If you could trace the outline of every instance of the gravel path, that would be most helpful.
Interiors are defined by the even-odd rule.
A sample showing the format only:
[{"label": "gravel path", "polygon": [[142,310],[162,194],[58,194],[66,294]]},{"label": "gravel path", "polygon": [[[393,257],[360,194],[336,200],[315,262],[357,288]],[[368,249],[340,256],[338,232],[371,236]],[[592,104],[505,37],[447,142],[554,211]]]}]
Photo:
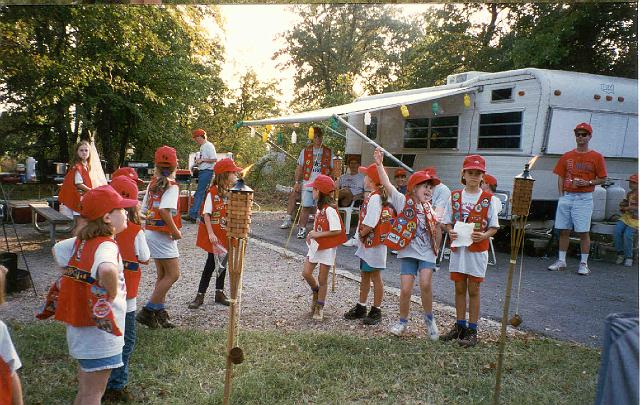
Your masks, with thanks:
[{"label": "gravel path", "polygon": [[[363,336],[387,335],[389,326],[398,319],[398,290],[393,288],[386,288],[383,303],[383,318],[381,324],[367,327],[359,322],[343,320],[342,316],[354,303],[358,296],[359,280],[347,271],[338,269],[335,292],[328,291],[323,322],[316,322],[310,318],[310,289],[301,277],[303,257],[259,240],[250,239],[247,246],[243,284],[240,329],[298,331],[304,330],[348,333]],[[202,269],[206,258],[205,252],[195,246],[196,225],[188,223],[183,226],[184,239],[179,241],[181,276],[168,295],[167,309],[178,327],[205,329],[227,328],[228,308],[214,303],[212,286],[203,306],[197,310],[189,310],[186,305],[194,298]],[[0,306],[0,318],[6,321],[35,322],[33,315],[42,303],[47,287],[58,275],[53,263],[48,236],[37,233],[30,225],[17,225],[18,230],[34,281],[40,296],[36,297],[31,289],[7,296],[7,304]],[[138,309],[151,294],[155,280],[155,265],[143,266],[143,274],[138,297]],[[413,297],[408,336],[424,337],[424,326],[422,321],[419,297]],[[434,313],[441,333],[446,332],[455,319],[455,309],[434,302]],[[485,341],[495,341],[499,333],[499,325],[493,321],[481,319],[480,338]],[[14,238],[10,238],[13,252],[17,250]],[[23,258],[19,256],[19,267],[24,268]],[[228,294],[228,276],[226,290]]]}]

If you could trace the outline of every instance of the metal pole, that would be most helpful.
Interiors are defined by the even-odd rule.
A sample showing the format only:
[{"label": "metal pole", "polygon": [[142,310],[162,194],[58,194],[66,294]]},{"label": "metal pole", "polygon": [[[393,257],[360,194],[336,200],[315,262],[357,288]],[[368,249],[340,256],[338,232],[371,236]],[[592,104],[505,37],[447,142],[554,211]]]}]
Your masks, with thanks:
[{"label": "metal pole", "polygon": [[356,128],[341,117],[334,113],[333,117],[335,118],[348,128],[358,135],[362,140],[376,148],[381,148],[382,152],[393,161],[403,168],[413,174],[414,170],[402,162],[398,159],[392,154],[369,138]]}]

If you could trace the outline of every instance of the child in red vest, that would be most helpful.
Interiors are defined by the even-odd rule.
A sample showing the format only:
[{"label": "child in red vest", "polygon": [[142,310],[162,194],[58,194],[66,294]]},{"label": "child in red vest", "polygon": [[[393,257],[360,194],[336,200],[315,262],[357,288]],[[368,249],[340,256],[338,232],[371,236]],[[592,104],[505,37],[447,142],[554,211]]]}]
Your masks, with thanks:
[{"label": "child in red vest", "polygon": [[389,201],[398,213],[384,242],[390,249],[397,250],[400,261],[400,273],[401,285],[399,322],[391,327],[390,332],[397,336],[403,335],[407,329],[411,294],[414,286],[416,275],[419,279],[423,311],[423,317],[429,338],[437,341],[439,333],[433,314],[432,305],[432,277],[436,269],[436,261],[440,238],[439,226],[436,218],[436,214],[431,205],[431,190],[441,182],[436,176],[424,171],[415,172],[409,177],[406,196],[399,192],[391,183],[383,167],[383,155],[382,150],[378,148],[374,153],[374,159],[383,185],[389,194]]},{"label": "child in red vest", "polygon": [[[312,302],[313,320],[323,321],[323,310],[326,297],[328,276],[330,268],[335,262],[337,246],[346,241],[346,235],[344,225],[337,211],[337,207],[333,197],[333,193],[336,187],[334,181],[328,176],[321,174],[305,186],[312,188],[313,197],[317,204],[317,210],[313,226],[313,230],[308,233],[306,238],[309,249],[304,264],[302,275],[312,290]],[[317,280],[312,274],[317,264],[319,264],[319,272]]]},{"label": "child in red vest", "polygon": [[193,302],[188,305],[190,309],[199,308],[203,303],[213,273],[216,269],[216,256],[224,258],[219,261],[220,269],[216,277],[216,290],[214,301],[223,305],[229,306],[229,302],[223,290],[226,273],[224,265],[226,261],[226,252],[228,248],[227,233],[227,221],[228,191],[237,181],[236,173],[243,169],[236,166],[232,159],[227,158],[216,162],[213,169],[215,177],[200,211],[201,215],[199,222],[196,245],[208,253],[207,260],[199,283],[198,292]]},{"label": "child in red vest", "polygon": [[164,328],[172,328],[176,326],[169,321],[169,315],[165,308],[166,295],[172,286],[178,279],[180,275],[179,266],[179,255],[177,240],[181,239],[181,218],[179,214],[179,188],[175,180],[175,174],[177,166],[177,157],[175,148],[167,146],[162,146],[155,151],[155,173],[149,185],[142,203],[145,219],[145,234],[150,251],[150,255],[154,260],[157,271],[157,278],[154,290],[149,300],[136,316],[137,321],[151,328],[156,328],[160,326]]},{"label": "child in red vest", "polygon": [[[393,216],[393,211],[386,205],[387,197],[387,192],[380,183],[380,179],[375,163],[367,167],[360,167],[359,172],[365,175],[364,185],[366,190],[372,190],[361,205],[357,231],[359,235],[357,246],[356,256],[360,258],[361,279],[358,303],[344,314],[344,319],[351,320],[363,318],[363,323],[369,325],[379,324],[382,315],[381,306],[384,290],[381,271],[386,268],[387,247],[383,243],[390,226],[390,221]],[[374,297],[373,304],[368,314],[366,306],[372,281],[374,286]]]},{"label": "child in red vest", "polygon": [[[21,381],[16,371],[22,367],[21,362],[14,347],[7,326],[0,320],[0,404],[15,405],[23,405]],[[9,270],[0,264],[0,304],[4,303],[4,296],[6,275]]]},{"label": "child in red vest", "polygon": [[53,249],[55,260],[64,270],[63,274],[51,289],[60,288],[54,308],[55,319],[67,323],[67,339],[70,355],[79,361],[78,380],[79,384],[75,404],[100,404],[111,370],[122,366],[122,350],[124,343],[126,300],[126,290],[122,260],[114,237],[127,228],[127,215],[125,208],[136,207],[137,200],[124,199],[109,185],[91,189],[83,198],[81,214],[87,221],[76,237],[56,243]]},{"label": "child in red vest", "polygon": [[77,227],[80,214],[80,204],[82,195],[92,188],[92,183],[89,175],[90,165],[90,143],[85,140],[78,142],[75,148],[75,155],[74,164],[69,170],[65,176],[63,183],[59,191],[58,200],[60,204],[59,212],[74,218],[74,235]]},{"label": "child in red vest", "polygon": [[[116,240],[123,262],[125,283],[127,292],[124,340],[122,355],[123,366],[112,370],[103,399],[114,401],[130,401],[132,398],[126,387],[128,382],[129,359],[136,343],[136,318],[137,296],[141,275],[141,264],[148,264],[150,254],[144,231],[141,226],[139,206],[127,208],[128,221],[126,230],[116,235]],[[113,178],[111,185],[123,198],[137,200],[138,190],[137,183],[131,178],[126,175],[120,175]]]},{"label": "child in red vest", "polygon": [[[471,234],[472,244],[467,247],[452,248],[449,267],[451,280],[455,281],[455,300],[457,321],[449,333],[440,338],[444,341],[456,339],[462,347],[471,347],[477,345],[477,323],[479,318],[480,302],[480,285],[484,280],[487,267],[490,238],[496,233],[499,227],[498,218],[501,207],[497,199],[492,198],[492,194],[480,188],[486,168],[485,159],[478,155],[470,155],[464,158],[461,183],[465,186],[463,190],[456,190],[452,192],[451,201],[447,206],[442,222],[445,226],[451,241],[455,241],[458,235],[453,226],[458,222],[474,223],[474,229]],[[466,320],[467,296],[468,294],[469,324]]]}]

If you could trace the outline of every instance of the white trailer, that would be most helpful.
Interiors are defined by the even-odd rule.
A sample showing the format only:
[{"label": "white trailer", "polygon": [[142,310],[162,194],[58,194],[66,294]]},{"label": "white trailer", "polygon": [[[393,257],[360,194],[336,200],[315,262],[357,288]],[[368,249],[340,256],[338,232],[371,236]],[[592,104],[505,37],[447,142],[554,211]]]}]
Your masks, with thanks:
[{"label": "white trailer", "polygon": [[[435,165],[443,182],[453,188],[460,186],[460,168],[465,155],[476,153],[486,157],[488,171],[497,178],[499,190],[511,191],[514,178],[534,156],[540,156],[531,171],[536,181],[534,188],[532,215],[541,218],[553,218],[558,197],[557,180],[552,171],[560,155],[576,147],[572,129],[580,122],[589,122],[594,130],[590,146],[604,155],[610,179],[619,179],[619,185],[626,186],[623,180],[638,170],[638,127],[637,80],[580,73],[529,68],[495,73],[467,72],[448,76],[446,85],[362,97],[350,104],[277,118],[243,123],[249,125],[281,124],[325,120],[335,115],[345,118],[353,127],[390,152],[408,166],[416,170]],[[361,155],[363,164],[372,161],[373,146],[353,131],[347,130],[345,153]],[[364,113],[371,114],[371,123],[365,126]],[[410,114],[405,118],[399,108],[404,105]]]}]

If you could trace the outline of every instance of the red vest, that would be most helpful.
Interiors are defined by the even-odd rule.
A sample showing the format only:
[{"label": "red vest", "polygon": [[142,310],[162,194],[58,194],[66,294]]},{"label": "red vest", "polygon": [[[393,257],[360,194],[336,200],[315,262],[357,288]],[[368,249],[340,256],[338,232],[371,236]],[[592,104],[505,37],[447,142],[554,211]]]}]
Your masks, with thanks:
[{"label": "red vest", "polygon": [[81,163],[77,163],[69,170],[65,177],[59,192],[58,198],[59,202],[63,204],[70,209],[79,213],[80,211],[81,196],[75,184],[75,174],[78,170],[82,177],[84,185],[92,189],[92,184],[89,173]]},{"label": "red vest", "polygon": [[[390,230],[384,243],[387,247],[393,250],[400,250],[408,246],[415,236],[417,232],[417,228],[419,224],[417,216],[418,214],[415,201],[410,197],[406,197],[405,204],[402,210],[394,220]],[[430,203],[422,203],[422,205],[425,215],[427,231],[429,234],[430,246],[437,257],[439,248],[436,242],[437,234],[437,221]]]},{"label": "red vest", "polygon": [[94,326],[108,333],[118,336],[123,335],[115,321],[114,315],[105,290],[101,287],[91,275],[91,269],[93,265],[95,253],[100,244],[104,242],[115,242],[109,237],[98,237],[85,241],[77,239],[74,248],[74,253],[60,279],[59,293],[55,311],[55,319],[76,327],[83,327]]},{"label": "red vest", "polygon": [[[212,203],[212,212],[210,215],[210,220],[212,229],[218,240],[221,245],[228,249],[227,236],[227,205],[222,196],[218,195],[217,185],[213,185],[209,190]],[[214,253],[212,244],[209,239],[207,230],[202,213],[204,208],[204,201],[200,209],[200,218],[197,235],[196,246],[197,246],[210,253]]]},{"label": "red vest", "polygon": [[[340,222],[341,232],[337,235],[321,237],[315,239],[319,246],[319,250],[336,247],[345,242],[346,242],[347,238],[344,224],[340,216],[338,215]],[[320,210],[316,214],[314,224],[314,231],[321,232],[330,231],[329,222],[326,213],[327,208],[331,206],[327,204]]]},{"label": "red vest", "polygon": [[[304,162],[303,169],[304,181],[309,180],[311,175],[314,164],[313,148],[312,144],[304,149]],[[321,168],[321,174],[330,175],[331,171],[331,158],[332,154],[330,149],[328,147],[322,146]]]},{"label": "red vest", "polygon": [[[366,235],[363,240],[364,245],[366,248],[370,248],[381,245],[387,237],[388,233],[391,229],[391,222],[395,217],[395,212],[391,206],[382,206],[381,214],[377,224],[373,229],[373,230]],[[361,224],[366,216],[368,204],[371,197],[375,195],[379,195],[379,191],[374,189],[365,199],[360,208],[359,221],[358,228]]]},{"label": "red vest", "polygon": [[137,297],[137,294],[141,277],[140,265],[135,250],[135,239],[141,229],[141,226],[129,221],[126,229],[122,232],[116,235],[115,239],[122,257],[124,268],[124,275],[127,293],[126,298],[131,299]]},{"label": "red vest", "polygon": [[[469,213],[465,221],[467,223],[475,223],[475,231],[485,232],[488,228],[488,215],[492,194],[483,190],[480,196],[474,207]],[[462,190],[454,190],[451,195],[452,210],[454,223],[463,219],[462,206]],[[490,244],[489,239],[472,243],[468,249],[472,252],[477,252],[488,251]],[[451,249],[455,252],[455,247]]]},{"label": "red vest", "polygon": [[[160,215],[160,211],[159,207],[163,195],[166,190],[163,190],[158,193],[152,193],[151,190],[155,184],[156,179],[154,176],[148,189],[147,198],[145,229],[167,233],[171,233],[170,228],[164,221]],[[179,230],[181,227],[181,219],[179,205],[179,198],[176,209],[176,213],[172,218],[175,225]],[[169,179],[169,187],[178,184],[174,181]]]},{"label": "red vest", "polygon": [[12,384],[11,371],[8,364],[0,357],[0,405],[11,405],[13,392],[12,391]]}]

